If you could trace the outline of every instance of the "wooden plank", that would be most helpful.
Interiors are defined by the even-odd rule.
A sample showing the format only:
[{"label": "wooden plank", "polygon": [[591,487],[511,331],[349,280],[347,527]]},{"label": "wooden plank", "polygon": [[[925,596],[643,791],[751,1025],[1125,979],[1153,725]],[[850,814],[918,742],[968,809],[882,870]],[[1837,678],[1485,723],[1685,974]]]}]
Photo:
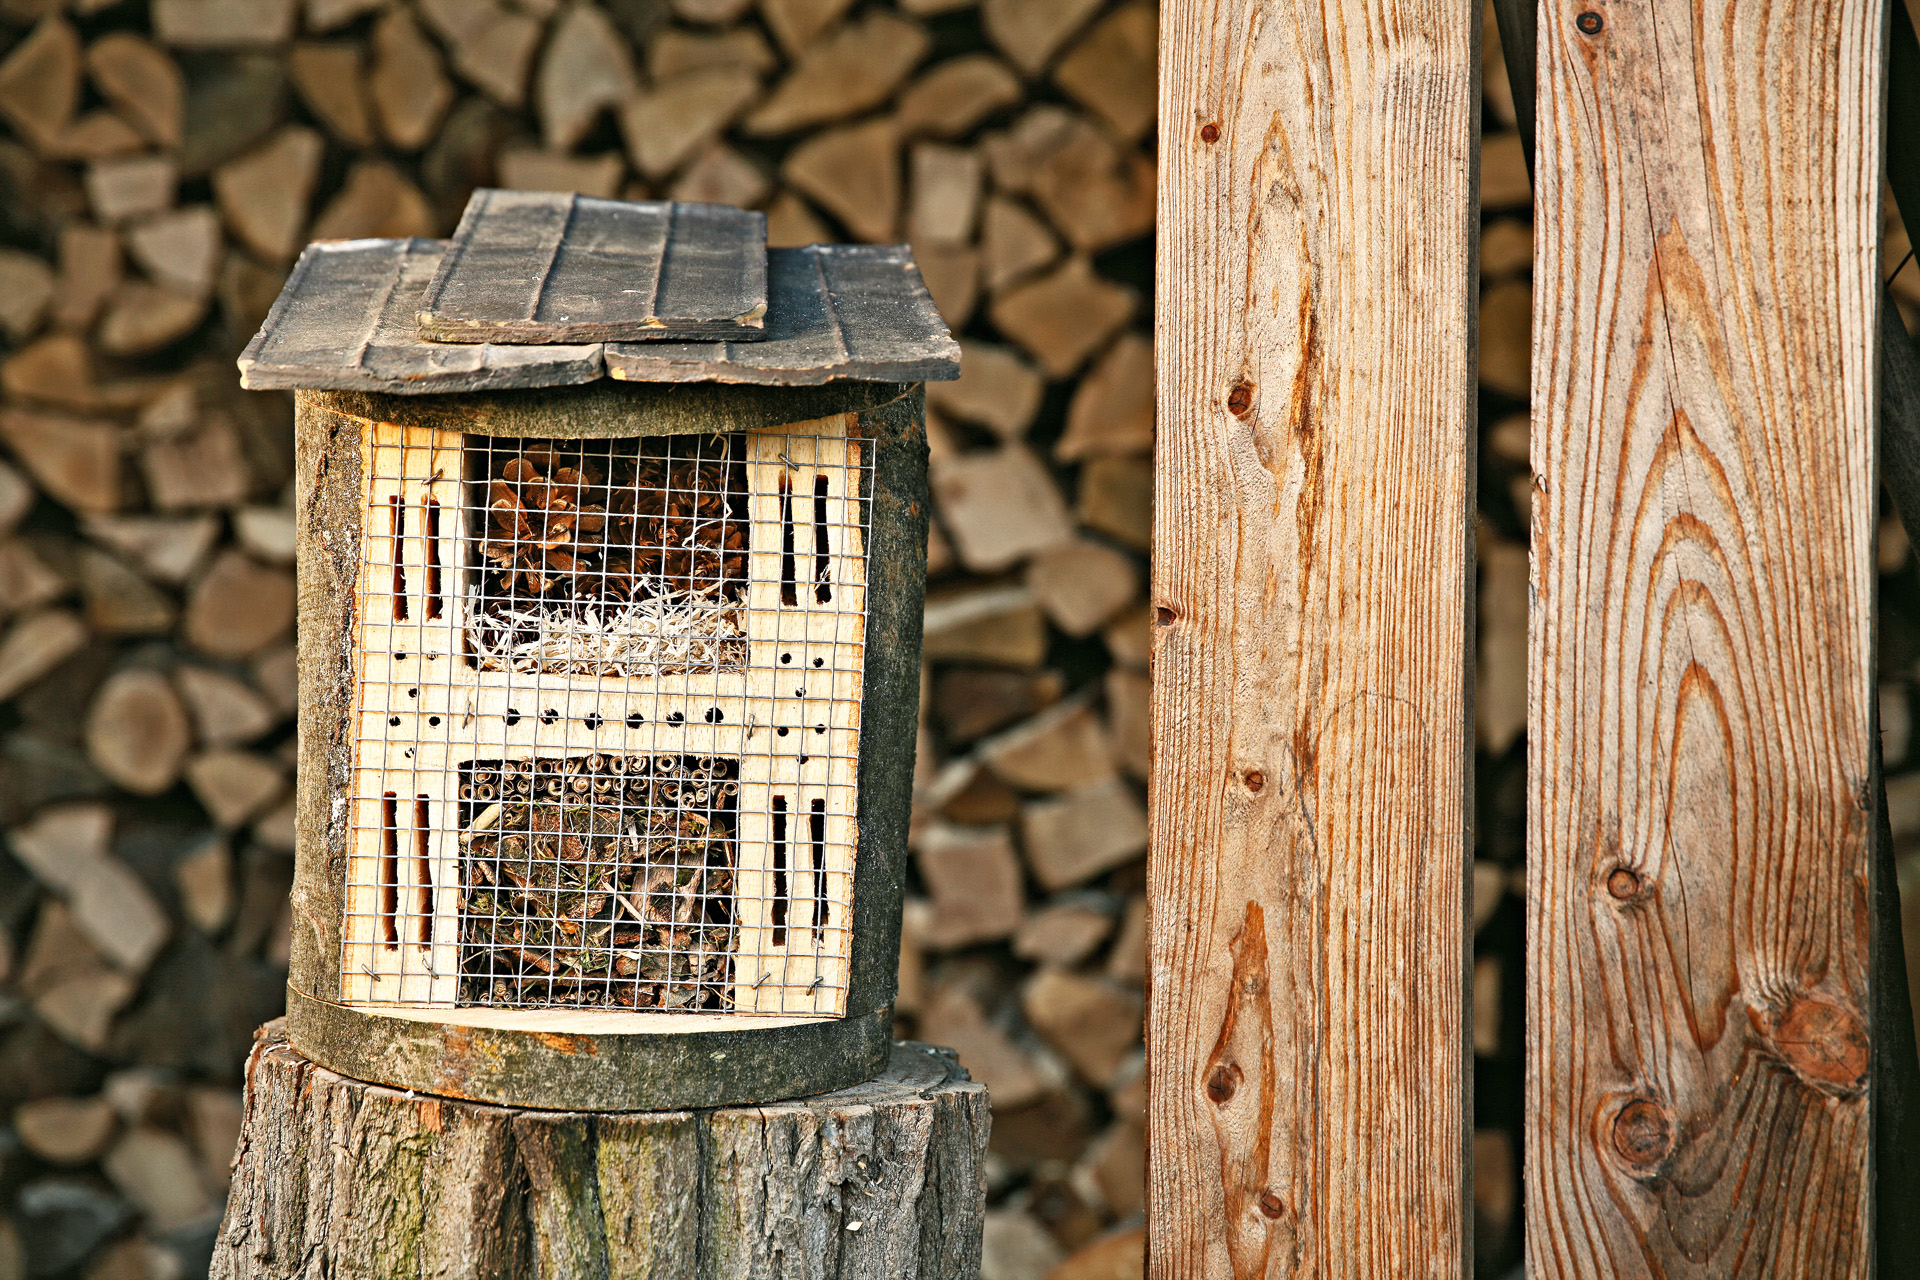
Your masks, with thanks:
[{"label": "wooden plank", "polygon": [[603,375],[600,345],[536,346],[431,344],[418,339],[414,316],[420,296],[434,273],[447,242],[419,239],[324,242],[310,245],[302,254],[267,319],[238,360],[243,385],[251,389],[327,389],[416,394],[572,385],[596,380]]},{"label": "wooden plank", "polygon": [[959,349],[934,306],[907,245],[816,245],[769,251],[769,309],[763,342],[609,344],[606,363],[611,378],[647,382],[715,382],[775,385],[815,385],[839,379],[903,382],[957,379]]},{"label": "wooden plank", "polygon": [[1875,490],[1874,383],[1883,9],[1871,0],[1792,8],[1656,1],[1638,6],[1543,6],[1541,18],[1533,386],[1534,555],[1529,824],[1528,1248],[1536,1277],[1865,1276],[1870,1272],[1869,957]]},{"label": "wooden plank", "polygon": [[474,193],[417,310],[418,336],[438,342],[543,344],[715,337],[748,342],[762,335],[767,304],[766,215],[714,204],[616,201],[570,194],[482,189]]},{"label": "wooden plank", "polygon": [[1150,1071],[1149,1274],[1158,1277],[1456,1277],[1467,1271],[1468,1050],[1465,1036],[1469,610],[1474,418],[1473,335],[1479,0],[1334,0],[1326,5],[1244,0],[1170,0],[1162,8],[1154,570]]}]

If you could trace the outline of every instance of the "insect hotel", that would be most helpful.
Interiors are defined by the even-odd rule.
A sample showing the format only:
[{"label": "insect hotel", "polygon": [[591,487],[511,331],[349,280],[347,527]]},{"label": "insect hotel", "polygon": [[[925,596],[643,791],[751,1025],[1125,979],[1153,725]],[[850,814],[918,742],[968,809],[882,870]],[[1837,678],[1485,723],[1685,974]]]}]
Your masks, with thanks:
[{"label": "insect hotel", "polygon": [[798,1096],[870,1078],[888,1058],[917,699],[926,517],[922,381],[957,376],[957,352],[905,247],[823,246],[767,251],[763,216],[733,209],[481,190],[451,240],[368,240],[311,245],[240,363],[245,386],[297,391],[301,735],[288,1037],[310,1059],[366,1081],[516,1105],[588,1110],[708,1106]]}]

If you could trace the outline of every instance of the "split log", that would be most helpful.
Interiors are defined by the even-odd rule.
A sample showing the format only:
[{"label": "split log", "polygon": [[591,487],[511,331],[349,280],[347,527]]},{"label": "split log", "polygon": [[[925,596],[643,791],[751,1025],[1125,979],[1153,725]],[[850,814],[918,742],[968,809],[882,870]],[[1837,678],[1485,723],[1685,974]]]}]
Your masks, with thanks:
[{"label": "split log", "polygon": [[407,1276],[584,1275],[823,1277],[959,1280],[979,1273],[988,1115],[986,1088],[969,1080],[949,1051],[900,1043],[880,1079],[830,1094],[759,1107],[692,1112],[586,1113],[521,1111],[414,1094],[353,1081],[310,1063],[287,1044],[277,1021],[262,1029],[248,1065],[246,1109],[226,1217],[216,1242],[211,1275],[222,1280],[318,1274]]}]

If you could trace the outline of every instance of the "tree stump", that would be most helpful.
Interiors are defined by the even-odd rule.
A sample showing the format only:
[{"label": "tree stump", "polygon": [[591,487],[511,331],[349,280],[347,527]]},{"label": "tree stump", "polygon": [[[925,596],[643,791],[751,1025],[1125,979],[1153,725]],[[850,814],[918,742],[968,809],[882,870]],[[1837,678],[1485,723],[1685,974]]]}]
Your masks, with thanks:
[{"label": "tree stump", "polygon": [[296,1277],[632,1277],[974,1280],[980,1265],[989,1110],[984,1086],[970,1081],[950,1050],[896,1042],[888,1069],[876,1080],[832,1093],[771,1105],[698,1111],[602,1113],[515,1110],[360,1083],[313,1064],[290,1047],[276,1021],[261,1029],[249,1061],[245,1120],[211,1272],[214,1280]]}]

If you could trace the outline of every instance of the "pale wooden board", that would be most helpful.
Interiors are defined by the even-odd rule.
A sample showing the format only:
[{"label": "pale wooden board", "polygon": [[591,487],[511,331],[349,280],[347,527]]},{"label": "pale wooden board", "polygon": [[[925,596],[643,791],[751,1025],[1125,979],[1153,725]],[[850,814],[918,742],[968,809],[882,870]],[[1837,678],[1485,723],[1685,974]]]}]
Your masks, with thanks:
[{"label": "pale wooden board", "polygon": [[1527,1242],[1534,1279],[1703,1276],[1865,1277],[1870,1262],[1868,1055],[1876,297],[1883,9],[1864,0],[1791,8],[1659,1],[1606,7],[1599,33],[1577,30],[1578,6],[1541,8],[1533,386],[1534,550],[1530,718]]},{"label": "pale wooden board", "polygon": [[1467,1275],[1469,1079],[1465,1005],[1469,634],[1475,212],[1479,0],[1340,0],[1327,4],[1171,0],[1162,6],[1154,567],[1149,1154],[1149,1273],[1164,1280],[1299,1275],[1405,1279]]},{"label": "pale wooden board", "polygon": [[769,307],[764,339],[755,343],[691,342],[610,343],[606,351],[607,372],[614,379],[642,382],[714,382],[777,385],[815,385],[839,379],[902,382],[957,379],[960,349],[937,312],[907,245],[817,245],[769,251]]},{"label": "pale wooden board", "polygon": [[[452,430],[369,422],[363,472],[369,546],[360,591],[355,763],[343,963],[343,1001],[365,1007],[451,1009],[455,995],[460,933],[458,832],[452,828],[462,764],[470,760],[601,753],[729,756],[742,762],[737,838],[740,890],[736,996],[741,1011],[763,1017],[844,1015],[850,953],[860,694],[864,666],[865,546],[845,486],[861,484],[864,443],[847,439],[851,414],[747,436],[752,510],[747,670],[650,678],[613,678],[478,671],[462,658],[467,534],[461,523],[462,435]],[[385,904],[377,887],[384,848],[382,796],[395,791],[401,828],[410,828],[415,797],[426,796],[431,816],[432,947],[418,945],[420,882],[407,829],[399,841],[396,931],[402,945],[385,945]],[[765,909],[772,890],[769,814],[775,793],[788,799],[788,892],[795,921],[778,947]],[[797,605],[780,603],[782,528],[778,485],[782,472],[807,504],[792,510],[803,561]],[[831,602],[813,596],[812,495],[816,475],[828,477]],[[422,511],[429,497],[441,502],[442,610],[432,618],[426,600],[428,555]],[[395,618],[391,510],[396,496],[408,513],[399,552],[408,617]],[[824,801],[824,886],[816,879],[809,844],[810,805]],[[627,1020],[676,1016],[569,1010],[568,1016]],[[822,928],[800,918],[822,894],[829,902]]]},{"label": "pale wooden board", "polygon": [[603,375],[600,345],[534,346],[433,344],[419,340],[415,318],[419,298],[439,263],[446,241],[410,239],[322,242],[307,246],[263,325],[238,360],[243,386],[252,389],[366,390],[418,394],[572,385],[594,381]]},{"label": "pale wooden board", "polygon": [[703,338],[749,341],[761,337],[767,305],[766,215],[715,204],[616,201],[569,194],[483,189],[474,192],[415,314],[420,338],[451,343],[503,342],[532,344]]}]

